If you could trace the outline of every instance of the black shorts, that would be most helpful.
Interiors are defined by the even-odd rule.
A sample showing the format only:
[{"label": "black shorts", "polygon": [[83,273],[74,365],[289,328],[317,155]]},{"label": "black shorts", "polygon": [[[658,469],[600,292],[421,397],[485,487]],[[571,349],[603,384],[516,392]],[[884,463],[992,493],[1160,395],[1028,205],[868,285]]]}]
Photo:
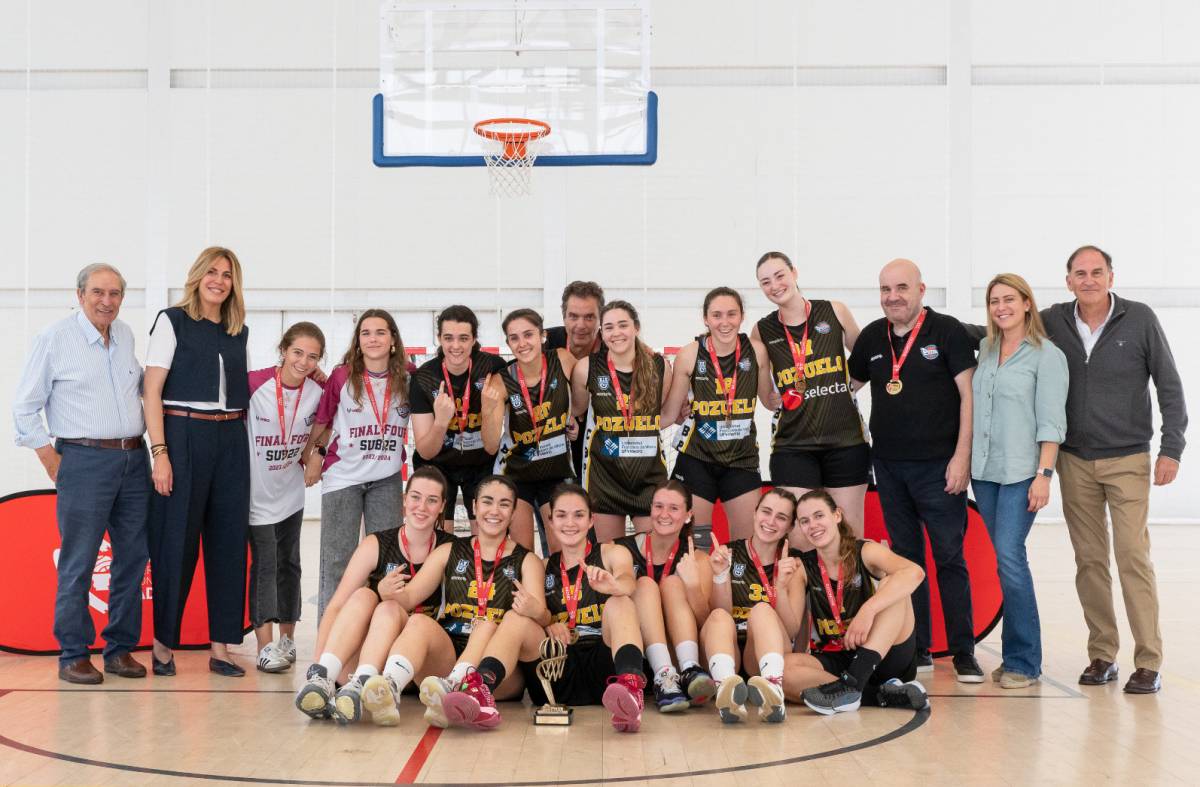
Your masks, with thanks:
[{"label": "black shorts", "polygon": [[748,492],[760,490],[762,484],[761,475],[756,471],[726,466],[698,459],[681,453],[677,455],[671,477],[679,481],[694,495],[710,502],[733,500]]},{"label": "black shorts", "polygon": [[774,452],[770,459],[770,480],[773,485],[808,489],[850,487],[868,483],[870,479],[870,450],[866,443],[840,448],[814,450],[787,450]]},{"label": "black shorts", "polygon": [[469,635],[453,634],[448,633],[453,647],[456,658],[460,657],[466,649],[469,639]]},{"label": "black shorts", "polygon": [[518,492],[518,499],[525,501],[536,511],[542,504],[549,504],[553,491],[563,483],[573,482],[572,477],[539,481],[514,481]]},{"label": "black shorts", "polygon": [[[557,704],[572,706],[596,705],[600,704],[609,679],[615,672],[611,651],[600,636],[589,636],[568,647],[562,679],[551,683]],[[549,703],[536,672],[536,662],[521,662],[520,664],[531,701],[535,707]]]},{"label": "black shorts", "polygon": [[[869,684],[877,686],[893,678],[897,678],[904,682],[913,680],[916,676],[916,644],[915,631],[904,641],[895,645],[885,654],[869,680]],[[842,650],[844,651],[816,652],[812,654],[821,664],[823,669],[830,674],[838,676],[847,670],[855,655],[855,650]]]},{"label": "black shorts", "polygon": [[[492,473],[492,462],[489,457],[489,462],[484,465],[446,468],[439,465],[435,465],[445,476],[448,482],[448,486],[444,509],[444,519],[451,524],[454,520],[457,493],[461,490],[463,499],[463,503],[467,513],[468,519],[474,519],[474,501],[480,481]],[[435,463],[426,462],[416,467]]]}]

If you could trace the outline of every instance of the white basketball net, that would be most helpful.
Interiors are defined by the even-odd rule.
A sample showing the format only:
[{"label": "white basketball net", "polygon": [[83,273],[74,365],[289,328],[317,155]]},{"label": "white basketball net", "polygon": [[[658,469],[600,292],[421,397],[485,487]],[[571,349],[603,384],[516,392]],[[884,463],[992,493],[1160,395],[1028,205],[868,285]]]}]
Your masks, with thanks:
[{"label": "white basketball net", "polygon": [[[531,139],[523,143],[524,155],[513,155],[517,150],[516,144],[484,137],[484,158],[490,179],[490,194],[495,197],[506,198],[529,196],[532,192],[532,172],[541,144],[541,139]],[[502,133],[520,133],[537,129],[535,127],[514,123],[489,125],[489,130]]]}]

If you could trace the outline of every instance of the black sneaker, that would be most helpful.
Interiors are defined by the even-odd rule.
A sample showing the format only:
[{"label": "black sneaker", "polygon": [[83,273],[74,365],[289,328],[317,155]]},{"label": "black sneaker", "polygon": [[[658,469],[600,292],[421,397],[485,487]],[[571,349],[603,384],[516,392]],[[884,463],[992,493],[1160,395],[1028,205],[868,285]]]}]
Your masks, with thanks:
[{"label": "black sneaker", "polygon": [[850,676],[844,672],[838,680],[816,687],[807,689],[802,692],[802,699],[809,708],[823,715],[831,715],[841,712],[851,712],[859,709],[861,702],[861,693]]},{"label": "black sneaker", "polygon": [[696,707],[704,704],[716,694],[717,688],[716,684],[708,673],[698,665],[693,665],[682,671],[679,677],[679,683],[689,698],[691,706]]},{"label": "black sneaker", "polygon": [[932,656],[929,650],[919,650],[916,655],[916,670],[919,672],[932,672],[934,668]]},{"label": "black sneaker", "polygon": [[953,660],[953,665],[959,682],[968,683],[984,683],[984,674],[973,654],[967,653],[959,653],[954,655]]},{"label": "black sneaker", "polygon": [[902,682],[897,678],[892,678],[878,686],[878,692],[877,696],[880,707],[886,707],[917,710],[923,710],[929,706],[927,693],[922,684],[917,681]]}]

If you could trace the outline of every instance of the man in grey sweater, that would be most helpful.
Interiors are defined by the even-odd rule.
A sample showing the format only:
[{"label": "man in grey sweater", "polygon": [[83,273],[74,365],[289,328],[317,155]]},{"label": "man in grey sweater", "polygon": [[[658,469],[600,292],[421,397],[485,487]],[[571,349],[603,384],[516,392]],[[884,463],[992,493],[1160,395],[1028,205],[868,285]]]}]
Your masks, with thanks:
[{"label": "man in grey sweater", "polygon": [[1100,685],[1117,679],[1116,659],[1119,639],[1112,595],[1106,505],[1112,520],[1112,538],[1126,610],[1135,643],[1134,660],[1135,670],[1123,689],[1130,693],[1156,693],[1161,687],[1160,669],[1162,657],[1158,599],[1147,524],[1151,476],[1150,443],[1153,432],[1149,381],[1153,379],[1162,418],[1162,435],[1152,483],[1165,486],[1175,479],[1184,445],[1187,416],[1182,384],[1168,343],[1154,312],[1145,304],[1124,299],[1109,291],[1113,285],[1112,257],[1095,246],[1084,246],[1072,253],[1067,262],[1067,287],[1077,298],[1041,311],[1048,336],[1067,356],[1070,372],[1066,435],[1058,459],[1063,508],[1076,557],[1076,584],[1089,632],[1089,664],[1078,680],[1083,685]]}]

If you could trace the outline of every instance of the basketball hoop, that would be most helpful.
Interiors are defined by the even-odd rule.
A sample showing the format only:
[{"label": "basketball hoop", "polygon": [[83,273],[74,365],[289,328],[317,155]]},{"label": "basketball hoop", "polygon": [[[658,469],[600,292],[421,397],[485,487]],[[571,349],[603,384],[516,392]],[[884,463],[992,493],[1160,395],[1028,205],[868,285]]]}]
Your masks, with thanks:
[{"label": "basketball hoop", "polygon": [[536,160],[541,139],[550,133],[550,125],[542,121],[522,118],[495,118],[480,121],[475,124],[473,131],[485,140],[484,160],[490,175],[491,183],[490,193],[494,196],[505,197],[528,196],[531,192],[531,173]]}]

